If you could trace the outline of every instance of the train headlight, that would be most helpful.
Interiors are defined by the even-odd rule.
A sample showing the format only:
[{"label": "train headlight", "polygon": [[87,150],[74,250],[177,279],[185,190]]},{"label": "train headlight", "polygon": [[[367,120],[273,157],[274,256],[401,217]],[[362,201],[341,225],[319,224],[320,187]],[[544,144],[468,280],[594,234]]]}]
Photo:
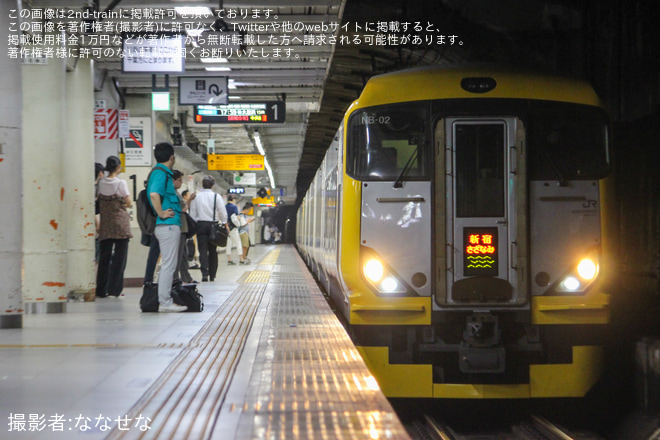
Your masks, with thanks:
[{"label": "train headlight", "polygon": [[586,280],[591,280],[596,276],[598,269],[597,264],[593,260],[589,258],[585,258],[579,263],[577,267],[577,271],[580,277]]},{"label": "train headlight", "polygon": [[411,293],[409,286],[402,280],[399,277],[393,269],[388,265],[372,250],[363,246],[361,252],[362,268],[362,272],[364,279],[376,292],[385,296],[399,296]]},{"label": "train headlight", "polygon": [[382,279],[384,271],[382,263],[376,259],[369,259],[365,264],[363,270],[365,277],[369,280],[375,283],[379,282]]},{"label": "train headlight", "polygon": [[396,292],[401,289],[400,288],[399,284],[395,278],[390,276],[390,277],[385,278],[380,285],[381,290],[386,293],[391,293]]},{"label": "train headlight", "polygon": [[580,288],[581,284],[579,280],[572,276],[568,276],[562,280],[558,287],[560,291],[569,292],[577,292]]},{"label": "train headlight", "polygon": [[374,283],[373,285],[379,293],[388,295],[401,294],[406,294],[408,291],[407,287],[393,275],[387,274],[380,283]]},{"label": "train headlight", "polygon": [[582,259],[570,270],[561,277],[551,290],[555,293],[584,293],[594,283],[598,276],[599,270],[599,259],[597,251],[593,251],[589,255]]}]

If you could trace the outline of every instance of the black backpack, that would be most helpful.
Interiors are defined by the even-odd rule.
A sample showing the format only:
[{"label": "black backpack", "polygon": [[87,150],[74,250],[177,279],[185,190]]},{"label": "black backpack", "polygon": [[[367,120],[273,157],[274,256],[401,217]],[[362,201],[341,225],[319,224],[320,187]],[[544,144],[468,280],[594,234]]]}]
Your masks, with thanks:
[{"label": "black backpack", "polygon": [[143,293],[140,299],[140,307],[143,312],[159,312],[158,284],[151,282],[146,282],[143,288]]},{"label": "black backpack", "polygon": [[[149,201],[149,196],[147,193],[147,188],[144,188],[138,195],[136,203],[137,217],[138,223],[143,234],[149,235],[153,235],[154,233],[157,217]],[[147,179],[147,185],[154,170],[160,169],[161,171],[166,172],[158,167],[151,170]],[[169,174],[166,173],[166,186]]]},{"label": "black backpack", "polygon": [[184,284],[179,280],[174,280],[171,293],[174,304],[183,305],[188,308],[187,312],[202,312],[204,308],[203,296],[198,292],[196,284]]}]

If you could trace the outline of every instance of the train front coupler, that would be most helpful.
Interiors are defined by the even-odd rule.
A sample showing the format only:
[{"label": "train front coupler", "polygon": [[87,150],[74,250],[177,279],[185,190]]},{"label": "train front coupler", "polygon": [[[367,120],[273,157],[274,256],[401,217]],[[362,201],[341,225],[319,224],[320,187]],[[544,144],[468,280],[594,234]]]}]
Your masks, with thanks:
[{"label": "train front coupler", "polygon": [[467,316],[465,328],[463,332],[463,340],[460,345],[459,350],[459,368],[462,373],[500,373],[504,372],[505,366],[505,350],[501,343],[501,337],[497,317],[489,313],[475,313]]}]

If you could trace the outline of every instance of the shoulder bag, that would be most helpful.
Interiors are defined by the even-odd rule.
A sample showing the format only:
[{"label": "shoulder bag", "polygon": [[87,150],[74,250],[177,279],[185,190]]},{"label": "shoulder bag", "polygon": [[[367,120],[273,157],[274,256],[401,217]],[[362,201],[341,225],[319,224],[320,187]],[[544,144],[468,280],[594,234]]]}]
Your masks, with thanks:
[{"label": "shoulder bag", "polygon": [[186,212],[183,213],[183,215],[187,224],[187,232],[185,232],[186,238],[189,239],[196,235],[198,231],[198,226],[196,221]]},{"label": "shoulder bag", "polygon": [[216,211],[217,195],[214,195],[213,217],[213,221],[211,227],[209,235],[209,242],[219,247],[225,247],[227,243],[228,232],[226,226],[220,223],[215,220]]}]

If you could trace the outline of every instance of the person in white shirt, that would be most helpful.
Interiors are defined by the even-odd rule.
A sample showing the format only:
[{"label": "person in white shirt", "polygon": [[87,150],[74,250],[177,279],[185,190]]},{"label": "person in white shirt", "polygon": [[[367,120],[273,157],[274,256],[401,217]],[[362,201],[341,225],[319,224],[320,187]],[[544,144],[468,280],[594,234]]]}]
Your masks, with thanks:
[{"label": "person in white shirt", "polygon": [[229,235],[226,248],[226,253],[229,265],[234,265],[237,263],[232,258],[232,250],[236,248],[236,254],[240,260],[240,264],[244,264],[243,255],[241,251],[241,243],[238,229],[240,226],[239,212],[236,203],[236,196],[232,194],[227,196],[227,202],[226,207],[228,218]]},{"label": "person in white shirt", "polygon": [[242,248],[242,257],[241,264],[249,264],[252,262],[247,257],[250,246],[249,231],[249,223],[254,222],[254,216],[247,216],[253,208],[253,202],[246,202],[239,214],[239,218],[240,222],[239,232]]},{"label": "person in white shirt", "polygon": [[215,180],[210,176],[205,176],[202,181],[202,185],[203,189],[196,194],[190,205],[190,214],[198,225],[197,240],[202,276],[202,281],[214,281],[217,272],[218,262],[217,247],[213,244],[209,242],[209,236],[213,222],[227,223],[227,213],[224,200],[221,195],[211,190],[215,184]]}]

